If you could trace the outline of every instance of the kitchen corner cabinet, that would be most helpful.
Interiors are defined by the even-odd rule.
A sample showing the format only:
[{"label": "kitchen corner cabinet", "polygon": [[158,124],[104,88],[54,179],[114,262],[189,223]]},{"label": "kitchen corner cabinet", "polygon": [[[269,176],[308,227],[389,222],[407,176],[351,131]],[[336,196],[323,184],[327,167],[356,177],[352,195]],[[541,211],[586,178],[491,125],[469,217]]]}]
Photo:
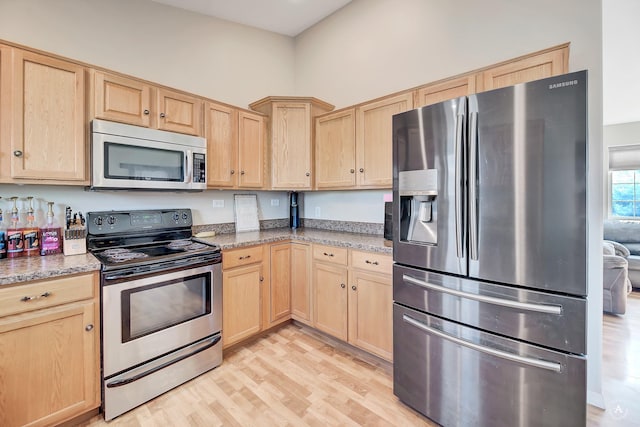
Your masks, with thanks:
[{"label": "kitchen corner cabinet", "polygon": [[152,85],[144,81],[97,70],[92,70],[92,80],[93,106],[92,117],[134,125],[199,136],[203,136],[203,112],[204,104],[201,98],[174,91],[161,87]]},{"label": "kitchen corner cabinet", "polygon": [[0,375],[4,392],[0,394],[0,425],[7,427],[29,425],[56,425],[81,415],[100,406],[99,323],[98,273],[92,273],[34,282],[0,288]]},{"label": "kitchen corner cabinet", "polygon": [[309,244],[303,243],[291,242],[291,318],[307,325],[312,325],[312,308],[311,275],[311,249]]},{"label": "kitchen corner cabinet", "polygon": [[392,115],[407,111],[413,108],[413,92],[407,92],[401,94],[390,96],[376,101],[361,105],[356,108],[356,180],[358,188],[392,188]]},{"label": "kitchen corner cabinet", "polygon": [[50,183],[70,183],[81,184],[87,179],[86,172],[87,153],[86,142],[87,130],[85,120],[85,79],[86,69],[79,65],[39,54],[15,48],[12,51],[11,100],[11,109],[10,113],[12,126],[11,149],[11,177],[16,183],[23,179],[56,181]]},{"label": "kitchen corner cabinet", "polygon": [[414,108],[435,104],[444,101],[476,93],[476,73],[467,75],[432,84],[427,85],[420,88],[415,91],[414,102]]},{"label": "kitchen corner cabinet", "polygon": [[314,116],[333,110],[333,106],[315,98],[285,97],[268,97],[250,104],[250,108],[268,115],[267,138],[270,188],[281,190],[311,190],[313,182],[313,159],[314,153],[312,136],[313,134]]},{"label": "kitchen corner cabinet", "polygon": [[568,72],[569,44],[562,45],[519,58],[514,59],[498,65],[487,68],[478,74],[477,92],[500,88],[557,75],[563,74]]},{"label": "kitchen corner cabinet", "polygon": [[356,184],[356,174],[355,109],[349,109],[325,114],[316,118],[315,133],[315,186],[317,190],[348,188],[354,188]]},{"label": "kitchen corner cabinet", "polygon": [[292,251],[290,242],[270,245],[270,273],[268,303],[268,316],[265,327],[271,327],[290,319],[291,315],[291,286],[292,282],[291,257]]},{"label": "kitchen corner cabinet", "polygon": [[223,348],[226,348],[251,336],[256,334],[262,330],[262,306],[264,273],[263,258],[263,246],[251,246],[253,247],[235,249],[224,251],[222,264],[223,274]]}]

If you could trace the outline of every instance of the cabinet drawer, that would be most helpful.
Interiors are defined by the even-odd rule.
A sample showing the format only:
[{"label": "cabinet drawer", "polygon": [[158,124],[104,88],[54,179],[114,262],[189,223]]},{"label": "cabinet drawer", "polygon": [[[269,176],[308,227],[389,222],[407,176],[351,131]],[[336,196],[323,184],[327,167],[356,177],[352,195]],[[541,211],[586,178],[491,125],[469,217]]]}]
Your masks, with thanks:
[{"label": "cabinet drawer", "polygon": [[314,260],[329,262],[346,266],[348,261],[348,249],[339,247],[332,246],[318,245],[313,245],[313,256]]},{"label": "cabinet drawer", "polygon": [[251,247],[231,250],[223,252],[222,266],[223,270],[240,266],[256,263],[262,261],[262,246],[255,246]]},{"label": "cabinet drawer", "polygon": [[392,257],[388,255],[378,253],[353,250],[351,252],[351,266],[354,268],[391,275],[393,263]]},{"label": "cabinet drawer", "polygon": [[4,289],[0,288],[0,317],[15,314],[26,312],[38,309],[51,307],[76,301],[91,299],[94,297],[94,280],[95,274],[86,274],[83,275],[47,280],[12,287]]}]

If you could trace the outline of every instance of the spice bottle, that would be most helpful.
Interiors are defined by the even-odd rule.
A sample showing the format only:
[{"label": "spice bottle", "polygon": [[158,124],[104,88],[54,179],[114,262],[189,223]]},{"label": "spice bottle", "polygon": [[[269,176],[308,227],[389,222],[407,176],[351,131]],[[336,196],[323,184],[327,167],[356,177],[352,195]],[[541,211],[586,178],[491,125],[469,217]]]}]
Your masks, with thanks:
[{"label": "spice bottle", "polygon": [[36,223],[33,206],[33,197],[29,196],[27,198],[29,206],[27,211],[26,224],[23,229],[24,249],[24,256],[33,256],[40,255],[40,249],[39,228]]},{"label": "spice bottle", "polygon": [[57,223],[54,218],[53,208],[54,202],[48,202],[48,211],[46,217],[46,221],[40,229],[41,243],[41,247],[40,254],[44,256],[45,255],[60,253],[62,252],[62,232],[61,228]]},{"label": "spice bottle", "polygon": [[7,230],[7,258],[14,258],[22,256],[24,250],[23,229],[20,224],[19,213],[17,206],[18,197],[13,196],[9,199],[13,201],[13,206],[11,210],[10,224]]}]

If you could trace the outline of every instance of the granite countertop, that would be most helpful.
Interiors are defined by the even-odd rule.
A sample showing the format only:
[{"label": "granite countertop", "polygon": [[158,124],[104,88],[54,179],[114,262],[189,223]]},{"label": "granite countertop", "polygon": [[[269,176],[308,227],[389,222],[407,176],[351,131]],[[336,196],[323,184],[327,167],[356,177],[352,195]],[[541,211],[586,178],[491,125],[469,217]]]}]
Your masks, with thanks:
[{"label": "granite countertop", "polygon": [[[306,228],[293,230],[288,228],[278,228],[251,232],[221,234],[200,240],[219,245],[223,250],[288,240],[345,247],[380,253],[392,254],[392,247],[385,246],[383,237],[379,235],[354,233]],[[100,270],[101,264],[95,257],[88,253],[79,255],[65,256],[61,254],[55,255],[16,258],[0,260],[0,286],[78,273]]]},{"label": "granite countertop", "polygon": [[88,253],[79,255],[65,256],[61,254],[42,256],[23,257],[10,259],[4,259],[0,260],[0,286],[23,282],[79,273],[99,270],[101,266],[100,262],[92,255]]},{"label": "granite countertop", "polygon": [[245,232],[217,235],[213,237],[200,239],[204,241],[217,244],[224,250],[254,245],[288,240],[337,246],[388,254],[392,254],[392,248],[384,244],[385,241],[381,235],[365,234],[304,228],[294,230],[287,228],[274,229],[251,232]]}]

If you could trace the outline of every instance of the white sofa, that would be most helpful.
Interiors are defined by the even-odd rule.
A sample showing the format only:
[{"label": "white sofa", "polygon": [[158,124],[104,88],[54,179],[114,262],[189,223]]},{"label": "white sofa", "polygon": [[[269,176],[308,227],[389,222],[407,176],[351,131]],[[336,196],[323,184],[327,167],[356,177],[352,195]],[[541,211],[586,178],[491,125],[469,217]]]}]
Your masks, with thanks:
[{"label": "white sofa", "polygon": [[628,249],[630,255],[626,258],[628,263],[628,276],[632,284],[633,288],[640,288],[640,221],[632,221],[608,220],[604,222],[604,239],[611,241],[618,242]]}]

